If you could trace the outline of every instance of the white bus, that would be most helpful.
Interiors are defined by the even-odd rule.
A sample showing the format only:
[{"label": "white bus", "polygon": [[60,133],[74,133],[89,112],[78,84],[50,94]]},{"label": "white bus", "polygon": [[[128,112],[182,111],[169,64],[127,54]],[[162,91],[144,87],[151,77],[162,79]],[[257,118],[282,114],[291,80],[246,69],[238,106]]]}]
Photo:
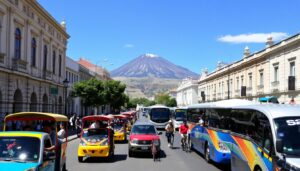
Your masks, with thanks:
[{"label": "white bus", "polygon": [[159,128],[164,129],[171,117],[171,112],[169,108],[163,105],[154,105],[149,107],[149,111],[147,117],[148,115],[148,120],[155,125],[156,128]]},{"label": "white bus", "polygon": [[[300,105],[258,104],[241,105],[234,103],[222,107],[222,105],[213,105],[199,105],[197,110],[195,105],[187,111],[188,116],[197,112],[196,111],[201,111],[205,124],[202,126],[197,125],[192,128],[191,133],[191,146],[198,151],[204,151],[205,156],[209,159],[217,158],[217,162],[225,161],[229,159],[231,164],[231,171],[238,171],[242,170],[251,171],[293,170],[294,171],[300,171]],[[206,150],[202,150],[202,141],[207,141],[211,143],[208,155]],[[229,150],[228,155],[224,155],[223,151]],[[202,136],[206,134],[212,135],[212,137]]]}]

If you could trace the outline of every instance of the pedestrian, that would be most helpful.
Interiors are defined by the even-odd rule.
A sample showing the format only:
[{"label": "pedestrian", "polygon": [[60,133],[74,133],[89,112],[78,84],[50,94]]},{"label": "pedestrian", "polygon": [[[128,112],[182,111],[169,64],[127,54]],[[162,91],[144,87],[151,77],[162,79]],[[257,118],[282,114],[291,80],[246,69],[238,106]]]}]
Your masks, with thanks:
[{"label": "pedestrian", "polygon": [[66,135],[66,134],[63,123],[60,124],[60,129],[58,133],[57,132],[58,139],[62,142],[63,142]]},{"label": "pedestrian", "polygon": [[165,128],[166,132],[166,134],[168,142],[168,147],[172,147],[173,146],[173,142],[171,140],[172,136],[174,139],[174,131],[175,129],[173,124],[171,120],[169,120],[169,121]]},{"label": "pedestrian", "polygon": [[78,138],[81,130],[81,122],[79,117],[76,117],[75,124],[77,137],[78,135]]},{"label": "pedestrian", "polygon": [[71,130],[73,126],[73,120],[72,122],[73,116],[71,116],[69,120],[69,123]]}]

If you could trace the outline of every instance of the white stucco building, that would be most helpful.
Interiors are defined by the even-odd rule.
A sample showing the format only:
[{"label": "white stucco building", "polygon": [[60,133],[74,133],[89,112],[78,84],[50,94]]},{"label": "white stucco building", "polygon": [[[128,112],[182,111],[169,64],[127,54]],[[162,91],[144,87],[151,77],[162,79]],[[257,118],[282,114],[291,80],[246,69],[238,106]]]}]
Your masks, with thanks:
[{"label": "white stucco building", "polygon": [[182,81],[178,87],[177,89],[177,93],[176,97],[177,105],[178,106],[180,107],[189,105],[198,103],[198,85],[197,80],[194,80],[190,78],[189,78],[182,80]]},{"label": "white stucco building", "polygon": [[247,46],[244,50],[244,53],[242,59],[231,64],[221,67],[202,78],[198,81],[199,85],[199,102],[210,101],[214,101],[231,98],[242,98],[256,100],[260,97],[267,96],[276,96],[281,103],[288,103],[293,97],[298,105],[300,101],[300,34],[297,34],[275,44],[274,43],[271,36],[267,39],[265,48],[260,51],[252,54]]},{"label": "white stucco building", "polygon": [[66,60],[66,77],[69,82],[67,94],[67,107],[66,112],[67,114],[71,114],[76,113],[77,115],[81,115],[81,105],[80,98],[78,97],[72,97],[70,96],[72,91],[73,86],[76,82],[80,81],[79,66],[79,64],[71,58],[67,57]]},{"label": "white stucco building", "polygon": [[65,62],[67,46],[67,41],[69,37],[66,31],[66,26],[64,22],[60,24],[35,0],[1,0],[0,3],[0,88],[0,112],[7,112],[9,113],[21,111],[41,111],[48,112],[63,113],[64,100],[63,85],[62,83],[65,77]]}]

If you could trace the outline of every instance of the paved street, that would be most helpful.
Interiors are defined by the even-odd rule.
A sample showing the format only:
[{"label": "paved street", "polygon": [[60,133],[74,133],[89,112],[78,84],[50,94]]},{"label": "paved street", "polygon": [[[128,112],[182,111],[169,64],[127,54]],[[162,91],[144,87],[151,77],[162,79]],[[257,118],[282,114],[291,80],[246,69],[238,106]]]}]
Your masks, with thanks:
[{"label": "paved street", "polygon": [[160,162],[153,162],[151,155],[143,154],[139,154],[138,156],[131,158],[128,157],[128,144],[116,144],[115,159],[112,163],[104,159],[95,159],[89,158],[83,163],[79,163],[77,160],[77,148],[79,143],[79,139],[74,140],[69,143],[67,157],[67,169],[70,171],[86,171],[107,170],[114,171],[141,170],[146,171],[161,170],[168,171],[166,170],[175,171],[180,171],[178,170],[186,171],[190,170],[207,171],[211,171],[228,170],[227,167],[218,167],[212,164],[207,164],[203,157],[195,152],[187,153],[182,151],[179,147],[180,145],[179,140],[180,138],[178,134],[176,134],[175,141],[174,145],[175,149],[171,149],[167,147],[167,143],[166,138],[163,133],[161,136],[163,154]]}]

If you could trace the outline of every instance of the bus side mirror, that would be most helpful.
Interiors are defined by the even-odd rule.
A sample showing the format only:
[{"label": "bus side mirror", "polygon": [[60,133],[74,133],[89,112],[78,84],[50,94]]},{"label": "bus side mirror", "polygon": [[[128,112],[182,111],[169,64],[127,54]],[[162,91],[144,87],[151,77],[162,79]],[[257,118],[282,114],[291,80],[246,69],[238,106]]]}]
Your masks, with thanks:
[{"label": "bus side mirror", "polygon": [[276,151],[279,153],[283,153],[283,143],[281,139],[277,140],[276,141]]}]

